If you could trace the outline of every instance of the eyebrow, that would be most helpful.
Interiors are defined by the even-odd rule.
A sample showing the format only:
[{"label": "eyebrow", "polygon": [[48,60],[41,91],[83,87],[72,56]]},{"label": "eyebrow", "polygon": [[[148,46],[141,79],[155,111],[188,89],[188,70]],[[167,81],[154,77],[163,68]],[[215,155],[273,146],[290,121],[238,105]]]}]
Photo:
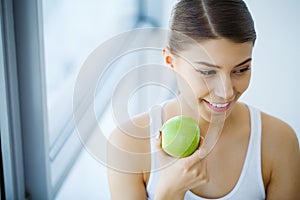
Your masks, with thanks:
[{"label": "eyebrow", "polygon": [[[195,63],[203,65],[210,67],[221,68],[220,66],[205,62],[199,61]],[[242,62],[238,64],[233,67],[234,68],[238,67],[252,60],[252,58],[249,58],[247,59]]]}]

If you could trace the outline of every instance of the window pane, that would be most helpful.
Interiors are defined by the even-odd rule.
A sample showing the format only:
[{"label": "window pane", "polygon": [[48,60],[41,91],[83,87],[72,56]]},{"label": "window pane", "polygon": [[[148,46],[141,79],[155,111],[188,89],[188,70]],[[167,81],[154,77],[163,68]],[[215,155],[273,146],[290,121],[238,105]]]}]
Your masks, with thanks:
[{"label": "window pane", "polygon": [[63,127],[60,126],[62,119],[65,119],[70,112],[66,112],[66,107],[68,111],[72,104],[71,99],[73,90],[72,87],[79,68],[91,51],[104,41],[114,35],[129,29],[132,25],[135,14],[136,7],[134,6],[135,0],[112,1],[102,2],[96,0],[87,2],[76,0],[51,1],[47,0],[44,3],[44,20],[45,50],[47,87],[50,129],[50,145],[54,142]]},{"label": "window pane", "polygon": [[62,182],[61,177],[66,174],[65,170],[80,145],[75,131],[74,133],[74,124],[72,112],[72,98],[75,80],[80,67],[91,51],[95,49],[100,44],[114,35],[132,28],[136,14],[136,1],[132,0],[124,0],[104,1],[93,0],[89,1],[71,0],[56,1],[44,0],[43,4],[45,49],[47,92],[49,130],[50,158],[52,162],[51,170],[52,172],[52,181],[55,191],[58,183]]},{"label": "window pane", "polygon": [[[55,193],[59,190],[70,170],[82,146],[76,131],[73,116],[73,93],[77,75],[82,65],[92,51],[105,41],[118,34],[136,28],[155,26],[166,27],[168,20],[167,16],[174,0],[167,0],[163,3],[159,0],[118,0],[104,1],[92,0],[88,1],[72,0],[53,1],[49,0],[43,0],[44,27],[47,92],[47,98],[49,129],[49,136],[51,168],[51,176],[53,188]],[[161,54],[161,50],[154,51],[148,50],[149,51],[137,52],[120,59],[111,67],[115,70],[108,74],[103,85],[98,85],[101,91],[111,91],[122,75],[132,67],[145,63],[148,59],[151,62],[161,63],[162,59]],[[94,109],[99,117],[99,123],[104,126],[107,133],[113,128],[111,110],[107,109],[109,101],[110,92],[104,93],[108,101],[103,101],[103,94],[96,95],[95,102],[101,102],[101,104],[96,104]],[[148,91],[159,91],[157,87],[147,87],[132,96],[132,100],[129,106],[131,115],[146,110],[148,106],[160,100],[159,98],[148,99],[143,106],[137,107],[139,101],[143,101],[138,97],[143,93],[146,99]],[[166,99],[167,95],[160,95],[162,99]]]}]

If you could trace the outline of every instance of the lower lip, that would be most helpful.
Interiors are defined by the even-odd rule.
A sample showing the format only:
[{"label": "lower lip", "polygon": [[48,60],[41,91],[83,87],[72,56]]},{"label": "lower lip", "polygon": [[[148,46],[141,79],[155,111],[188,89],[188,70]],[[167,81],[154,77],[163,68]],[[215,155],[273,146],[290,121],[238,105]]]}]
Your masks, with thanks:
[{"label": "lower lip", "polygon": [[231,102],[229,102],[227,106],[223,107],[216,107],[212,105],[208,102],[204,100],[204,101],[208,107],[212,110],[216,112],[224,112],[228,110],[230,108]]}]

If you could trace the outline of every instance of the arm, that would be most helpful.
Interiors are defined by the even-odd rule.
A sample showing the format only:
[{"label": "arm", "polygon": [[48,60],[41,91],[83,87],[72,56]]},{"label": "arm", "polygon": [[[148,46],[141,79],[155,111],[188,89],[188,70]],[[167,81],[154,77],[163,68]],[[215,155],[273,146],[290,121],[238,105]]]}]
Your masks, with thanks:
[{"label": "arm", "polygon": [[[278,120],[272,120],[272,126],[267,127],[275,127],[269,129],[272,131],[267,131],[266,138],[267,143],[263,143],[263,152],[265,151],[268,158],[270,165],[269,181],[266,190],[266,195],[268,200],[277,199],[282,199],[289,200],[300,199],[300,156],[299,145],[298,140],[293,130],[286,124]],[[267,156],[263,155],[263,159]]]},{"label": "arm", "polygon": [[147,165],[147,160],[144,155],[142,157],[141,155],[145,150],[145,141],[139,140],[135,138],[130,136],[119,129],[115,129],[111,134],[107,149],[108,151],[107,157],[108,165],[107,174],[111,197],[112,200],[117,200],[121,199],[128,200],[138,200],[147,199],[143,171]]},{"label": "arm", "polygon": [[108,178],[111,196],[111,199],[114,200],[124,199],[125,200],[140,200],[147,199],[145,187],[143,181],[143,177],[141,174],[137,174],[123,173],[112,169],[108,169]]}]

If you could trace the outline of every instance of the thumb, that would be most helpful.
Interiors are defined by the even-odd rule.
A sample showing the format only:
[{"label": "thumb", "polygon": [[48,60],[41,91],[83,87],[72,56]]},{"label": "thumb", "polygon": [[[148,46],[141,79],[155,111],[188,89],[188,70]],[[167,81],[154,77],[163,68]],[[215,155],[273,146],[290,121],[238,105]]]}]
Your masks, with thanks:
[{"label": "thumb", "polygon": [[189,162],[195,163],[201,161],[206,155],[206,151],[202,146],[204,138],[202,136],[199,143],[199,146],[197,150],[191,155],[188,157],[186,158],[189,159],[191,160]]},{"label": "thumb", "polygon": [[201,167],[201,171],[204,171],[206,175],[207,173],[207,165],[205,160],[204,157],[201,157],[201,150],[199,149],[197,149],[193,154],[183,159],[186,159],[185,165],[186,167],[191,169],[192,168],[196,166],[198,166],[197,169],[200,165]]},{"label": "thumb", "polygon": [[205,147],[203,140],[205,139],[203,138],[201,138],[201,141],[199,147],[197,151],[199,152],[197,153],[199,158],[202,159],[203,159],[207,156],[208,152],[206,149],[206,145]]},{"label": "thumb", "polygon": [[200,152],[200,151],[198,148],[193,154],[185,158],[190,165],[195,165],[193,164],[201,162],[202,158],[199,156]]},{"label": "thumb", "polygon": [[198,151],[198,156],[201,160],[202,159],[206,157],[208,153],[206,149],[204,148],[200,148]]}]

